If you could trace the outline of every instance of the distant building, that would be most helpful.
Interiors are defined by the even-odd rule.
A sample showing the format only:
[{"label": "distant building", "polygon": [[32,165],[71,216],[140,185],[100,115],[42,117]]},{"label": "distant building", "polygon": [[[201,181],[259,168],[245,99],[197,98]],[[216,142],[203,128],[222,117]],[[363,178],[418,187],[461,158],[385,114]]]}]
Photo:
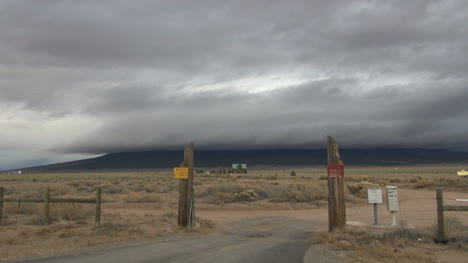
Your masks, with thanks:
[{"label": "distant building", "polygon": [[457,172],[458,174],[458,176],[463,177],[468,177],[468,171],[462,170]]},{"label": "distant building", "polygon": [[248,172],[247,165],[245,164],[232,164],[232,173],[246,173]]}]

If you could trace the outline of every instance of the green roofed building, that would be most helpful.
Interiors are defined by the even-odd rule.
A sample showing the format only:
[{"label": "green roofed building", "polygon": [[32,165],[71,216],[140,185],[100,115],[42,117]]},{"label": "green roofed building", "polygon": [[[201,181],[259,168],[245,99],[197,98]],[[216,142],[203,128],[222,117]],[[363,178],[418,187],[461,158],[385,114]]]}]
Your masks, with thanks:
[{"label": "green roofed building", "polygon": [[247,173],[247,165],[245,164],[232,164],[232,172],[235,173]]}]

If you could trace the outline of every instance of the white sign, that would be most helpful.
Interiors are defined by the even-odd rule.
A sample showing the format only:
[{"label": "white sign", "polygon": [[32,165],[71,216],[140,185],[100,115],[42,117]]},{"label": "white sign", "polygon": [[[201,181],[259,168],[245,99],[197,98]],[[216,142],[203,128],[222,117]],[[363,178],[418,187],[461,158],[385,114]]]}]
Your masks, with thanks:
[{"label": "white sign", "polygon": [[381,204],[383,203],[382,190],[381,188],[375,187],[371,187],[373,188],[368,188],[368,203],[371,204]]}]

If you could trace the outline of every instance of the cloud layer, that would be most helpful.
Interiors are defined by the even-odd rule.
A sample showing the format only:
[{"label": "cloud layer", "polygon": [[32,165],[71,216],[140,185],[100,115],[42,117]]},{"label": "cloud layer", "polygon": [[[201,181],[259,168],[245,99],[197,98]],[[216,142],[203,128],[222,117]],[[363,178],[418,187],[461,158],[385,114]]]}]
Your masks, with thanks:
[{"label": "cloud layer", "polygon": [[45,0],[35,4],[30,1],[5,0],[0,3],[0,141],[1,153],[15,156],[9,161],[0,161],[0,168],[35,159],[57,160],[58,153],[97,154],[116,151],[175,148],[193,140],[202,148],[243,148],[322,147],[325,135],[334,135],[341,144],[350,147],[399,146],[432,147],[467,149],[468,89],[468,27],[468,6],[463,0],[455,1],[185,1],[61,1]]}]

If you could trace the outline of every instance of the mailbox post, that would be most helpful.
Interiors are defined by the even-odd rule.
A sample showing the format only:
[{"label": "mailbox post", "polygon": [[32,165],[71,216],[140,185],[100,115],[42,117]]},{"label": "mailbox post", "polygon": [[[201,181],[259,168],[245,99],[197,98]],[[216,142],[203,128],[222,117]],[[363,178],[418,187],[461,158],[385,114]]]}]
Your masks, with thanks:
[{"label": "mailbox post", "polygon": [[397,187],[395,186],[386,186],[387,202],[387,208],[389,212],[391,212],[392,217],[392,221],[391,225],[394,226],[396,226],[396,212],[400,211],[399,210],[399,203],[398,198]]}]

